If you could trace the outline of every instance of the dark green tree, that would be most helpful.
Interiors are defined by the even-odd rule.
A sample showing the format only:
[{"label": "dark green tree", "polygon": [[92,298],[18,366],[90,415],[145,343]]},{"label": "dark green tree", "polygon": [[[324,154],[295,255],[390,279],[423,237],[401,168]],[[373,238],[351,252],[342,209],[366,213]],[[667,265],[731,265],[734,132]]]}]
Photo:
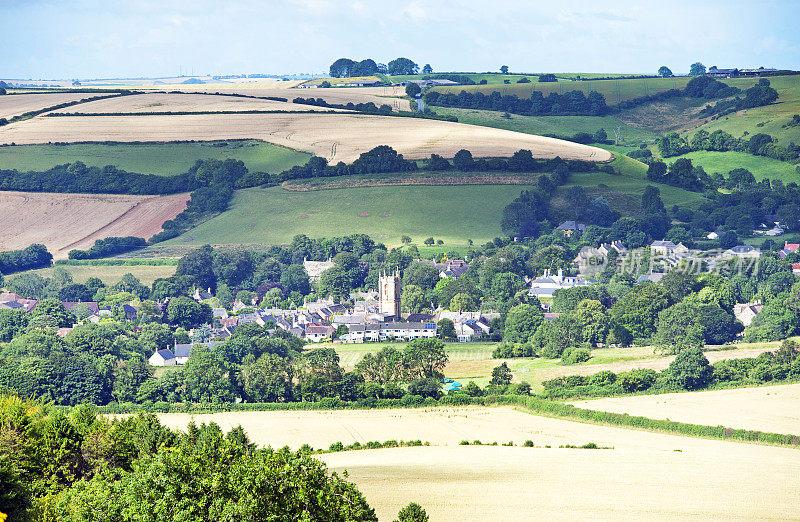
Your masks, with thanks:
[{"label": "dark green tree", "polygon": [[429,517],[424,509],[419,504],[412,502],[400,510],[398,514],[398,518],[394,522],[429,522]]},{"label": "dark green tree", "polygon": [[680,388],[687,390],[695,390],[705,388],[709,383],[712,377],[713,369],[704,355],[701,348],[695,347],[683,351],[679,353],[670,365],[668,370],[670,381]]},{"label": "dark green tree", "polygon": [[510,384],[513,376],[511,371],[506,362],[505,361],[496,367],[492,371],[492,377],[489,383],[494,386],[505,386]]},{"label": "dark green tree", "polygon": [[658,70],[658,75],[662,77],[672,77],[674,76],[671,70],[666,66],[661,66]]}]

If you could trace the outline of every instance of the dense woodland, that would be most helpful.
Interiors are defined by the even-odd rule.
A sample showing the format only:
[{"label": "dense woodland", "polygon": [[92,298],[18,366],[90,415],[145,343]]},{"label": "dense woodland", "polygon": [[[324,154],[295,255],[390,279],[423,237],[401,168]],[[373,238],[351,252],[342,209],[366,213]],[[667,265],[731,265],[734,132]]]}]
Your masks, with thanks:
[{"label": "dense woodland", "polygon": [[136,520],[159,521],[175,520],[178,513],[183,520],[284,520],[377,521],[374,511],[354,485],[335,474],[331,474],[319,460],[311,457],[307,449],[294,453],[288,449],[256,448],[239,426],[224,434],[216,424],[197,426],[193,423],[182,433],[161,425],[155,414],[142,414],[120,419],[100,418],[93,407],[85,406],[64,410],[36,401],[26,401],[5,393],[0,394],[0,510],[12,522],[37,521]]}]

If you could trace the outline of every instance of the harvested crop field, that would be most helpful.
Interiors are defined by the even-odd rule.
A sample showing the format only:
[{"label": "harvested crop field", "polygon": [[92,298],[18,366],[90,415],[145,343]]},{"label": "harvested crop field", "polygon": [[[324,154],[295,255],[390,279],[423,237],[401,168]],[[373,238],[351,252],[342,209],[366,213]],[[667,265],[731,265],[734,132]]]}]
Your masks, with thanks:
[{"label": "harvested crop field", "polygon": [[55,113],[140,113],[144,114],[154,112],[204,112],[227,111],[322,111],[339,110],[293,103],[262,99],[207,94],[173,93],[149,93],[145,94],[130,95],[94,101],[53,111]]},{"label": "harvested crop field", "polygon": [[36,111],[64,103],[86,99],[102,95],[98,93],[36,93],[34,94],[17,94],[0,96],[0,118],[10,119],[14,116],[20,115],[32,111]]},{"label": "harvested crop field", "polygon": [[290,89],[275,87],[255,82],[251,84],[242,84],[233,86],[221,84],[211,85],[184,85],[170,86],[169,90],[179,90],[185,92],[235,93],[253,96],[264,96],[285,97],[290,101],[296,97],[311,98],[321,98],[331,104],[364,103],[373,103],[378,106],[386,104],[391,106],[395,110],[410,110],[409,100],[403,99],[406,95],[403,87],[384,87],[332,88],[316,89],[296,88]]},{"label": "harvested crop field", "polygon": [[147,238],[160,231],[164,221],[172,219],[185,209],[190,195],[153,196],[37,193],[21,192],[0,192],[0,222],[3,226],[0,230],[0,251],[24,248],[33,243],[45,244],[56,259],[66,258],[70,249],[83,249],[91,247],[95,240],[115,236],[135,236]]},{"label": "harvested crop field", "polygon": [[668,419],[676,421],[783,433],[800,434],[800,384],[783,385],[696,392],[609,398],[576,402],[576,406],[597,410],[625,413],[657,419]]},{"label": "harvested crop field", "polygon": [[[800,514],[800,498],[795,494],[800,474],[800,450],[690,438],[574,422],[531,415],[508,408],[467,407],[420,409],[345,411],[252,412],[194,415],[195,423],[215,421],[225,430],[241,424],[253,441],[263,445],[298,447],[306,442],[319,449],[339,440],[343,443],[419,439],[430,442],[432,446],[332,453],[318,456],[338,473],[346,469],[382,520],[392,520],[400,508],[413,500],[424,506],[433,520],[521,520],[559,518],[708,518],[723,512],[728,519],[791,518]],[[183,429],[192,418],[185,414],[158,414],[164,424]],[[458,446],[462,439],[502,443],[513,440],[517,447]],[[557,448],[561,445],[580,445],[590,442],[615,449],[592,450]],[[529,438],[537,448],[518,447]]]},{"label": "harvested crop field", "polygon": [[299,150],[309,151],[333,161],[352,161],[361,154],[379,145],[389,145],[407,157],[414,159],[428,157],[432,152],[451,158],[459,149],[469,149],[474,156],[509,156],[520,149],[531,149],[535,158],[560,158],[593,161],[608,161],[612,154],[602,149],[555,139],[503,130],[434,120],[342,114],[271,114],[134,116],[84,116],[40,117],[0,127],[0,143],[32,144],[53,142],[112,141],[126,142],[138,141],[211,140],[246,138],[260,139]]}]

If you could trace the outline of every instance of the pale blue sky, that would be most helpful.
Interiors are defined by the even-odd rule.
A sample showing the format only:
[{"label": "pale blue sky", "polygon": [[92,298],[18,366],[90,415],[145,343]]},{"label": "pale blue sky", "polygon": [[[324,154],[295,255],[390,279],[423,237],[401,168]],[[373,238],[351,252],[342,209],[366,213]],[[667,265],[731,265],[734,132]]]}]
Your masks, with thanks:
[{"label": "pale blue sky", "polygon": [[215,74],[324,72],[333,60],[342,56],[358,59],[369,57],[384,63],[398,56],[406,56],[421,64],[431,63],[435,70],[488,71],[505,64],[520,72],[612,72],[653,73],[664,63],[676,73],[685,73],[693,60],[721,67],[776,67],[800,69],[800,1],[632,1],[596,2],[573,0],[548,1],[336,0],[70,0],[0,0],[2,47],[0,54],[0,77],[45,79],[156,76],[177,75],[180,70]]}]

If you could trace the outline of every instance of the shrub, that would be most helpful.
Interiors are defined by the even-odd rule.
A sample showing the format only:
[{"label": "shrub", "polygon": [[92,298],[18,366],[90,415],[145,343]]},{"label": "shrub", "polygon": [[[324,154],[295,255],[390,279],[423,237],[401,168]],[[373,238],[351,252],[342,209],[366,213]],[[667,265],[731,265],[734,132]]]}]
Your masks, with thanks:
[{"label": "shrub", "polygon": [[657,374],[653,369],[636,369],[618,375],[617,381],[624,390],[629,393],[640,391],[643,391],[651,387],[655,382]]},{"label": "shrub", "polygon": [[578,347],[571,347],[564,351],[561,357],[562,363],[568,365],[581,363],[587,361],[591,358],[591,352],[588,348]]}]

